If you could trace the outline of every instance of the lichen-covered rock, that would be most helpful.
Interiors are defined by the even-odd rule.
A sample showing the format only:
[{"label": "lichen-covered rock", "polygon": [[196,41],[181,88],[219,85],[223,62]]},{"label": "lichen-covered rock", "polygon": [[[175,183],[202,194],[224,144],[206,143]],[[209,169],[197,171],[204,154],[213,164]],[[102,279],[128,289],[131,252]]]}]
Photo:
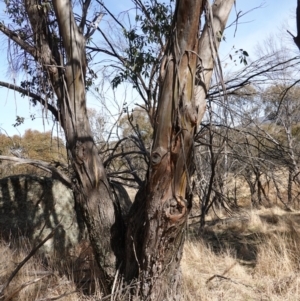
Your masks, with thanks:
[{"label": "lichen-covered rock", "polygon": [[[16,175],[0,179],[0,237],[11,242],[20,241],[21,237],[28,238],[31,246],[35,246],[46,237],[49,233],[55,229],[53,237],[46,242],[40,249],[40,253],[49,256],[57,258],[64,258],[65,256],[73,253],[75,247],[80,243],[87,240],[88,235],[81,216],[76,214],[73,192],[59,181],[51,178],[28,175]],[[127,192],[121,184],[113,182],[111,184],[114,197],[119,204],[124,218],[127,214],[132,204]]]},{"label": "lichen-covered rock", "polygon": [[69,251],[73,247],[86,235],[78,227],[77,219],[74,207],[74,200],[72,191],[65,186],[61,182],[45,177],[38,177],[26,175],[20,175],[18,176],[13,176],[0,179],[0,235],[6,239],[13,239],[22,236],[27,237],[32,245],[35,245],[47,236],[52,230],[56,228],[53,238],[49,239],[41,249],[41,252],[49,256],[54,255],[65,256]]}]

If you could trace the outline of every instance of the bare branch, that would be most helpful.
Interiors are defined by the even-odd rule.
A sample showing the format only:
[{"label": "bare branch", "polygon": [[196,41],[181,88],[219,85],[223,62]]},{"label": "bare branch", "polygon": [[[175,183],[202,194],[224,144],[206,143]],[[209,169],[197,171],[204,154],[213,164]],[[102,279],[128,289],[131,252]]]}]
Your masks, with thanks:
[{"label": "bare branch", "polygon": [[5,160],[14,162],[16,164],[28,164],[34,166],[50,173],[52,173],[52,176],[57,179],[61,181],[63,184],[72,189],[72,183],[70,179],[62,172],[55,167],[51,165],[52,164],[41,160],[26,159],[8,156],[4,156],[0,155],[0,160]]},{"label": "bare branch", "polygon": [[37,49],[24,41],[16,32],[9,29],[2,23],[0,23],[0,31],[6,35],[7,37],[13,41],[18,45],[25,51],[27,52],[36,59],[39,57]]},{"label": "bare branch", "polygon": [[5,82],[0,81],[0,86],[13,90],[32,98],[37,101],[42,105],[48,109],[53,115],[55,119],[55,121],[59,121],[58,112],[56,108],[52,105],[50,104],[44,99],[38,95],[23,88],[14,84],[12,84]]},{"label": "bare branch", "polygon": [[97,29],[102,19],[105,14],[106,13],[99,13],[98,16],[96,16],[94,20],[89,24],[89,28],[85,36],[86,39],[89,39],[94,33]]},{"label": "bare branch", "polygon": [[92,0],[86,0],[82,5],[82,14],[81,21],[79,25],[79,31],[80,29],[81,33],[83,33],[85,24],[86,24],[86,20],[88,11],[91,1]]}]

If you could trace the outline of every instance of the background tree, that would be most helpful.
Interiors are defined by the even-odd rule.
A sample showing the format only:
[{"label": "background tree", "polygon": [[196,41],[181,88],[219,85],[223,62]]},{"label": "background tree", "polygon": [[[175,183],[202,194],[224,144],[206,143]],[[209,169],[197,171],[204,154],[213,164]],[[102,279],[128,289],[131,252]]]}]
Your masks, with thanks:
[{"label": "background tree", "polygon": [[[297,180],[288,170],[291,165],[291,152],[296,159],[299,153],[296,130],[298,126],[296,121],[297,111],[297,101],[293,102],[295,110],[286,110],[293,94],[297,89],[298,83],[295,79],[299,62],[299,58],[288,48],[286,44],[276,43],[277,37],[273,36],[262,43],[257,58],[247,57],[247,64],[233,73],[229,73],[223,76],[223,83],[218,81],[213,83],[208,93],[208,111],[195,138],[197,150],[196,157],[196,166],[197,178],[195,182],[195,193],[200,197],[201,217],[201,226],[205,224],[205,216],[209,209],[222,208],[224,213],[233,211],[247,199],[251,199],[253,206],[268,205],[271,199],[277,200],[287,209],[292,205],[295,209],[298,205],[298,189]],[[288,147],[288,136],[283,126],[278,124],[279,117],[290,121],[292,125],[288,132],[292,133],[289,139],[292,143]],[[276,84],[281,93],[270,93],[273,97],[274,102],[269,102],[266,94],[268,90],[274,88]],[[271,121],[268,116],[272,110],[275,116]],[[235,63],[230,59],[225,64]]]},{"label": "background tree", "polygon": [[[65,150],[65,146],[62,140],[53,136],[51,132],[45,132],[43,133],[36,130],[26,130],[23,136],[13,135],[15,136],[10,137],[4,134],[0,134],[0,151],[2,156],[9,156],[13,155],[19,158],[27,158],[46,161],[53,164],[53,166],[67,168],[67,155]],[[38,168],[28,165],[15,165],[12,163],[3,161],[0,168],[1,176],[2,177],[15,174],[28,174],[32,173],[42,175],[48,175],[50,174]]]}]

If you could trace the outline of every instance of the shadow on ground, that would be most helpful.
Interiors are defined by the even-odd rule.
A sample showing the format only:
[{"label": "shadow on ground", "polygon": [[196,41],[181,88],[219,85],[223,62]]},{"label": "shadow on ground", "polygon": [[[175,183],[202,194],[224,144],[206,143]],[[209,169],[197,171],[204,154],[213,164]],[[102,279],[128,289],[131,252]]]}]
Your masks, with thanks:
[{"label": "shadow on ground", "polygon": [[296,234],[298,239],[300,236],[300,213],[296,212],[291,212],[278,214],[270,213],[257,214],[255,223],[250,216],[235,216],[223,219],[218,219],[208,222],[207,223],[203,230],[199,230],[199,224],[195,223],[189,229],[189,238],[193,240],[202,239],[217,255],[225,251],[223,250],[229,250],[238,260],[241,264],[253,267],[256,265],[257,260],[258,248],[262,243],[275,234],[284,235],[288,239],[294,239]]}]

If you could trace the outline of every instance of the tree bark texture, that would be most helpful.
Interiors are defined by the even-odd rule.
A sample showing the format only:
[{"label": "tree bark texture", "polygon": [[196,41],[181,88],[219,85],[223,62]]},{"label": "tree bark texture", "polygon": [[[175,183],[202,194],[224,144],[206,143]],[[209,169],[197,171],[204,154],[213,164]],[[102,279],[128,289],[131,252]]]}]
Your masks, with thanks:
[{"label": "tree bark texture", "polygon": [[[208,3],[201,1],[182,0],[177,2],[172,32],[166,53],[161,68],[161,77],[160,94],[156,119],[154,138],[149,173],[144,190],[136,199],[136,203],[132,208],[128,223],[127,240],[126,276],[128,280],[138,276],[141,283],[141,295],[144,300],[182,300],[180,263],[185,236],[185,232],[188,215],[191,205],[190,171],[193,158],[193,139],[195,131],[202,120],[206,105],[205,99],[210,82],[214,65],[217,58],[216,53],[219,43],[215,38],[216,32],[223,31],[234,0],[216,1],[211,11]],[[208,22],[199,40],[200,25],[199,21],[204,8],[206,4]],[[197,66],[200,61],[202,69],[201,76],[195,87]]]},{"label": "tree bark texture", "polygon": [[25,6],[33,31],[36,51],[32,53],[48,74],[57,97],[59,112],[59,120],[64,130],[67,142],[68,156],[76,175],[73,181],[76,200],[83,214],[95,255],[102,274],[100,281],[101,288],[104,294],[109,294],[109,288],[113,280],[118,262],[117,256],[122,254],[123,237],[120,232],[122,228],[122,219],[118,205],[114,204],[103,165],[94,142],[92,132],[88,121],[86,104],[85,83],[86,64],[85,49],[85,39],[75,21],[70,0],[62,0],[52,1],[62,41],[66,54],[66,62],[63,61],[58,48],[54,47],[54,43],[49,43],[51,36],[47,26],[47,15],[40,7],[37,0],[25,0]]},{"label": "tree bark texture", "polygon": [[[50,2],[43,2],[36,0],[21,0],[20,5],[24,9],[29,25],[25,38],[8,28],[4,23],[0,23],[0,31],[19,46],[27,54],[36,61],[37,65],[42,67],[43,75],[48,81],[49,89],[53,89],[57,99],[57,110],[54,106],[49,107],[56,120],[60,122],[65,134],[69,160],[75,173],[72,182],[76,204],[83,216],[88,230],[92,247],[102,275],[99,280],[101,290],[104,295],[108,295],[117,269],[124,255],[124,237],[125,231],[123,219],[121,215],[120,204],[113,198],[102,161],[98,153],[87,116],[85,82],[87,63],[85,51],[86,39],[83,35],[87,10],[92,1],[88,0],[83,3],[83,18],[78,26],[75,20],[71,0],[54,0]],[[41,103],[47,109],[48,101],[44,100],[21,89],[20,92],[30,96]],[[27,33],[31,37],[28,42],[26,35]],[[51,28],[50,23],[55,24]]]},{"label": "tree bark texture", "polygon": [[64,129],[67,142],[68,154],[76,174],[75,193],[84,217],[97,261],[102,272],[102,276],[100,280],[102,289],[104,294],[108,294],[110,286],[114,277],[118,260],[122,255],[123,242],[122,227],[122,219],[118,205],[114,203],[106,176],[104,168],[94,141],[87,115],[85,85],[86,62],[85,51],[85,39],[79,29],[75,21],[70,1],[68,0],[57,0],[53,2],[55,13],[57,17],[59,28],[66,54],[67,60],[63,77],[63,96],[59,101],[61,113],[61,123]]}]

